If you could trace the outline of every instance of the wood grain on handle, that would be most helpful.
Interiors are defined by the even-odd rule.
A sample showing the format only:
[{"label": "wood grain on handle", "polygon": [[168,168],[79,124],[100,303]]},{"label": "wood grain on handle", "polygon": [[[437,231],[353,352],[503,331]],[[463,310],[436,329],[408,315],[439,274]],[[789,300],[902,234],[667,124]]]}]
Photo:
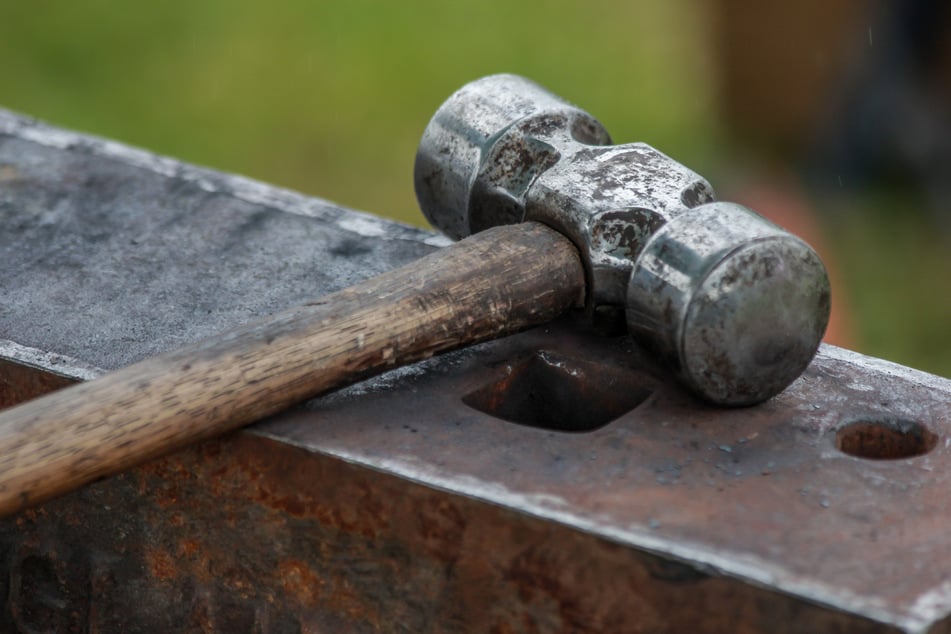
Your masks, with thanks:
[{"label": "wood grain on handle", "polygon": [[243,426],[306,399],[394,367],[427,358],[437,353],[514,332],[545,322],[583,301],[584,271],[576,250],[566,238],[538,223],[525,223],[488,230],[401,268],[295,308],[186,347],[138,363],[85,384],[81,383],[0,413],[0,515],[7,515],[179,447]]}]

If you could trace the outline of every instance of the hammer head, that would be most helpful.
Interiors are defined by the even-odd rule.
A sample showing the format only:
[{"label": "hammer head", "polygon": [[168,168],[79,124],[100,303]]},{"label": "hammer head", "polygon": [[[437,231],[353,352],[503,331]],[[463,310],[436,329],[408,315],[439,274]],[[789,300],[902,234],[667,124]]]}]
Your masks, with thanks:
[{"label": "hammer head", "polygon": [[492,226],[535,220],[559,230],[578,247],[586,268],[588,310],[618,307],[626,311],[629,331],[666,361],[696,393],[720,405],[747,405],[774,396],[801,374],[813,357],[827,325],[830,304],[829,281],[820,259],[808,245],[747,209],[731,203],[716,202],[713,190],[703,178],[644,143],[614,145],[598,120],[528,80],[514,75],[495,75],[467,84],[442,105],[425,130],[416,158],[415,183],[421,209],[434,226],[456,239]]}]

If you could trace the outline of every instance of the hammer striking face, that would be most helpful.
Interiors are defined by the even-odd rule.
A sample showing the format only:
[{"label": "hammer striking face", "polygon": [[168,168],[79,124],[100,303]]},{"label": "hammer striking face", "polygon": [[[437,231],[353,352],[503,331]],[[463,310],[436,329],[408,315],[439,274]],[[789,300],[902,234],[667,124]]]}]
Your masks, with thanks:
[{"label": "hammer striking face", "polygon": [[781,391],[803,371],[814,356],[829,319],[830,293],[827,272],[816,254],[806,243],[739,205],[715,201],[714,191],[702,177],[644,143],[611,145],[610,136],[595,118],[528,80],[514,75],[495,75],[472,82],[448,98],[425,130],[416,159],[415,178],[418,199],[426,217],[449,236],[457,239],[495,225],[537,220],[569,237],[581,254],[586,276],[586,304],[589,311],[613,307],[626,311],[628,330],[661,357],[697,393],[716,404],[745,405],[761,402]]}]

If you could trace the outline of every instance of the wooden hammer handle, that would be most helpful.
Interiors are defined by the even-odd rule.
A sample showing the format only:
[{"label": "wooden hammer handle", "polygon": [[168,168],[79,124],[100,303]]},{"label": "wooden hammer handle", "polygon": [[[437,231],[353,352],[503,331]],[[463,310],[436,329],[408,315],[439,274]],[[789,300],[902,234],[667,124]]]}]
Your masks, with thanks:
[{"label": "wooden hammer handle", "polygon": [[547,321],[583,301],[584,273],[577,251],[566,238],[538,223],[527,223],[488,230],[403,267],[307,304],[232,330],[190,346],[143,361],[87,383],[78,384],[0,413],[0,515],[7,515],[182,446],[246,425],[304,400],[386,370],[426,358],[443,351],[509,334]]}]

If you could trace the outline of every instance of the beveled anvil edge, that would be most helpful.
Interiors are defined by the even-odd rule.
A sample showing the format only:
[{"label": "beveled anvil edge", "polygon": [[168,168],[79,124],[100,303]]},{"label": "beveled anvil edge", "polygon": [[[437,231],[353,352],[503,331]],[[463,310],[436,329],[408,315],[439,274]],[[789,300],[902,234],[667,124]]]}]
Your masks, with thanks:
[{"label": "beveled anvil edge", "polygon": [[951,379],[919,370],[890,361],[871,356],[829,344],[822,343],[816,356],[820,358],[834,360],[913,383],[926,388],[947,392],[951,392]]},{"label": "beveled anvil edge", "polygon": [[107,370],[86,363],[79,359],[67,355],[26,346],[6,339],[0,339],[0,360],[9,361],[33,369],[54,374],[77,381],[85,381],[92,380],[106,373]]}]

